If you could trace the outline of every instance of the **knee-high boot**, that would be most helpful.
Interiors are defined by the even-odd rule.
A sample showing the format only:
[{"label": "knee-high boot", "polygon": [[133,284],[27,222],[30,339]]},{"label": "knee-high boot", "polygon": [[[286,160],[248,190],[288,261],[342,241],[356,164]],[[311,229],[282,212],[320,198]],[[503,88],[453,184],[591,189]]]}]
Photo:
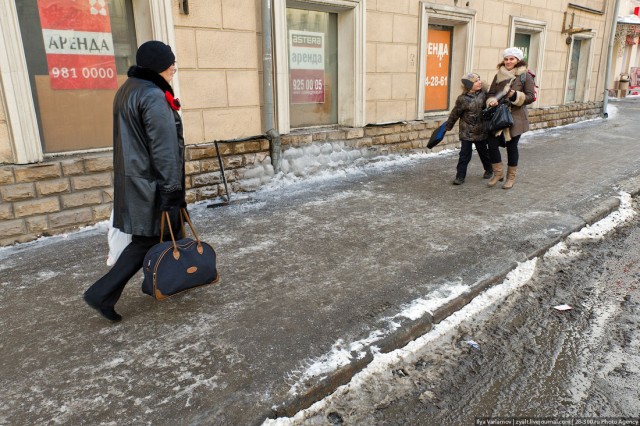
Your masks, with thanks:
[{"label": "knee-high boot", "polygon": [[510,189],[514,186],[515,180],[517,168],[516,166],[508,166],[506,180],[502,188],[505,189]]},{"label": "knee-high boot", "polygon": [[502,162],[498,163],[492,163],[493,175],[493,176],[489,181],[487,184],[490,188],[496,185],[498,181],[500,181],[503,177],[503,166]]}]

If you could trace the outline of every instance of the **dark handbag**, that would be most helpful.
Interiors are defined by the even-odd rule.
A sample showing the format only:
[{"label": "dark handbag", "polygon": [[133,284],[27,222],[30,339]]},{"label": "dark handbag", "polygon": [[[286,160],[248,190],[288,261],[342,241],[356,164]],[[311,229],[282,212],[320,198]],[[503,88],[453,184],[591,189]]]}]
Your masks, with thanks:
[{"label": "dark handbag", "polygon": [[[185,209],[180,209],[181,223],[184,223],[183,216],[188,223],[194,238],[184,238],[176,241],[171,226],[168,212],[162,212],[161,221],[161,232],[160,243],[153,246],[146,254],[143,265],[144,280],[142,284],[142,291],[152,296],[157,300],[162,300],[168,297],[194,288],[217,283],[220,279],[216,267],[216,254],[213,248],[208,244],[199,240],[188,214]],[[168,224],[172,241],[162,242],[165,220]]]},{"label": "dark handbag", "polygon": [[507,103],[501,103],[495,107],[495,112],[493,112],[488,124],[488,131],[493,132],[500,130],[511,127],[513,124],[513,119],[510,107]]},{"label": "dark handbag", "polygon": [[498,106],[494,106],[492,107],[488,107],[482,110],[481,113],[482,120],[488,125],[496,111],[497,107]]}]

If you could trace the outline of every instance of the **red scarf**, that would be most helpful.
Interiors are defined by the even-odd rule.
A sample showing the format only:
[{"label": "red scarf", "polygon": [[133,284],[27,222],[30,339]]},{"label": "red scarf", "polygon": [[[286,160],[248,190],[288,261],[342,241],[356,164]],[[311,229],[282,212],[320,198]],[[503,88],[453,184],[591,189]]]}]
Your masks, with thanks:
[{"label": "red scarf", "polygon": [[169,91],[165,91],[165,97],[167,100],[171,108],[176,111],[179,111],[181,106],[180,101],[178,98],[174,98],[174,97]]}]

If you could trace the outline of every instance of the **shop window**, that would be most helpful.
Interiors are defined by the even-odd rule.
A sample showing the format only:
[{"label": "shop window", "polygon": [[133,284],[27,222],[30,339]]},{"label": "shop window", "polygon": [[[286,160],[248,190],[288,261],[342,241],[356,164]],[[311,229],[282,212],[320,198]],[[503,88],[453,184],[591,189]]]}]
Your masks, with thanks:
[{"label": "shop window", "polygon": [[[111,148],[112,99],[116,89],[105,87],[113,82],[113,76],[105,68],[114,68],[118,86],[123,81],[128,65],[132,63],[138,43],[154,38],[175,46],[172,16],[172,3],[143,0],[80,0],[74,1],[32,0],[0,1],[0,72],[3,77],[0,84],[4,96],[13,161],[19,165],[42,161],[45,155],[50,156],[62,152],[85,151]],[[105,61],[92,63],[77,52],[77,47],[84,48],[84,41],[76,45],[75,62],[64,64],[49,60],[49,55],[54,55],[55,44],[45,47],[45,38],[60,29],[47,14],[42,25],[40,8],[51,3],[59,7],[85,4],[101,17],[108,18],[111,38],[105,35],[106,19],[102,21],[102,27],[90,27],[88,33],[103,33],[99,46],[112,46],[112,52]],[[75,31],[84,19],[78,20],[72,12],[63,18],[61,26],[67,21]],[[68,79],[84,77],[84,83],[73,86]],[[179,93],[178,79],[173,79],[174,92]],[[87,44],[88,53],[98,53],[95,47]],[[52,78],[63,78],[52,85]],[[65,134],[55,127],[65,127]]]},{"label": "shop window", "polygon": [[135,62],[136,43],[131,0],[89,1],[24,0],[17,2],[16,6],[32,94],[44,153],[51,153],[110,147],[112,143],[112,105],[114,94],[119,86],[126,78],[127,69]]},{"label": "shop window", "polygon": [[364,16],[365,10],[361,0],[274,0],[274,39],[276,78],[276,105],[279,133],[288,133],[291,129],[316,126],[339,125],[355,127],[364,125]]},{"label": "shop window", "polygon": [[451,84],[452,81],[460,81],[465,72],[471,69],[473,61],[473,39],[475,12],[474,10],[441,5],[433,3],[421,2],[420,38],[419,93],[417,100],[417,116],[419,120],[429,115],[438,115],[453,108],[451,102],[459,92],[460,84]]},{"label": "shop window", "polygon": [[338,123],[337,104],[338,83],[337,42],[337,15],[333,13],[287,8],[287,19],[289,62],[289,75],[290,117],[291,127],[302,127],[334,124]]}]

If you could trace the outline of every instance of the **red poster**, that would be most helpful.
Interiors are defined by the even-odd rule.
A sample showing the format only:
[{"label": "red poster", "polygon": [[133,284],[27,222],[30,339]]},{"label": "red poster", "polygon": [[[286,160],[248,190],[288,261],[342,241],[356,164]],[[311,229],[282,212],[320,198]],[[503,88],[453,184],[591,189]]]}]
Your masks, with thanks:
[{"label": "red poster", "polygon": [[429,28],[426,58],[425,92],[424,107],[424,111],[436,111],[448,109],[448,102],[449,84],[448,80],[450,63],[450,46],[452,30],[442,30]]},{"label": "red poster", "polygon": [[289,33],[289,49],[290,59],[289,63],[290,71],[290,91],[292,104],[325,103],[324,80],[325,73],[324,54],[324,33],[297,31],[291,30]]},{"label": "red poster", "polygon": [[38,0],[38,5],[51,85],[53,90],[78,89],[117,89],[117,80],[114,48],[107,0]]}]

